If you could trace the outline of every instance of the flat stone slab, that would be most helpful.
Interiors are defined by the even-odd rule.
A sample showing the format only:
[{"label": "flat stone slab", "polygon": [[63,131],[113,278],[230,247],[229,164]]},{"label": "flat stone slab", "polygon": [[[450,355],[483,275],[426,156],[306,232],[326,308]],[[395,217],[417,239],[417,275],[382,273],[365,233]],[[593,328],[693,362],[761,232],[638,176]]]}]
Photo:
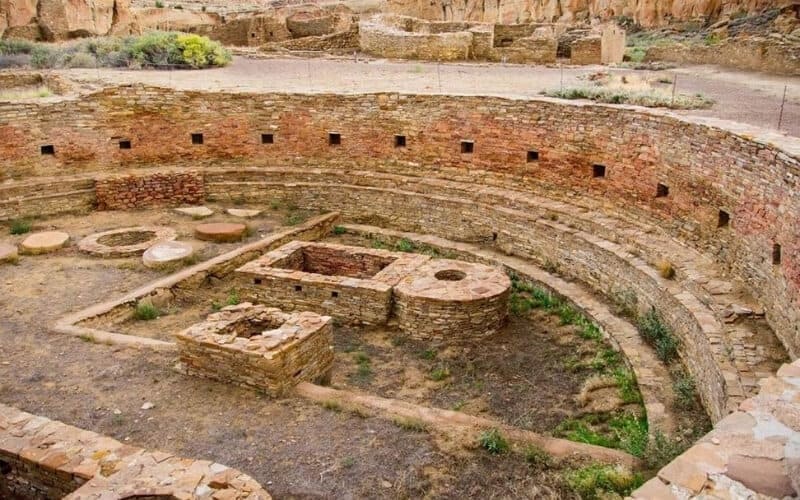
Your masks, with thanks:
[{"label": "flat stone slab", "polygon": [[190,244],[186,242],[174,241],[165,241],[152,246],[144,252],[142,259],[145,266],[149,268],[158,268],[172,263],[181,261],[190,257],[194,254],[194,247]]},{"label": "flat stone slab", "polygon": [[206,218],[214,214],[214,211],[204,206],[198,206],[194,207],[185,207],[175,208],[174,211],[179,214],[184,215],[190,216],[194,218]]},{"label": "flat stone slab", "polygon": [[262,212],[261,210],[247,209],[241,209],[231,208],[226,210],[228,214],[237,217],[246,218],[250,218],[255,217],[261,214]]},{"label": "flat stone slab", "polygon": [[8,244],[0,243],[0,263],[16,262],[18,258],[18,251],[16,246]]},{"label": "flat stone slab", "polygon": [[200,240],[218,242],[234,242],[239,241],[243,238],[247,228],[245,224],[237,223],[209,223],[199,225],[195,227],[195,237]]},{"label": "flat stone slab", "polygon": [[34,255],[52,252],[66,246],[70,238],[68,234],[60,231],[50,231],[31,234],[20,245],[20,253]]}]

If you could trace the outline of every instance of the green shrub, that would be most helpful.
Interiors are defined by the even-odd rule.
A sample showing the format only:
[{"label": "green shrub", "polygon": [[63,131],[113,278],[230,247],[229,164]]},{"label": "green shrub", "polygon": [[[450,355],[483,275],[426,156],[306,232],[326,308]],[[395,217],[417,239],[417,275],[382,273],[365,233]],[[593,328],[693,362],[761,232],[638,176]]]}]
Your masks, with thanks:
[{"label": "green shrub", "polygon": [[623,450],[637,457],[643,457],[647,450],[649,438],[646,416],[643,415],[639,417],[629,413],[625,413],[624,415],[616,417],[609,421],[609,428],[614,432],[617,443],[615,447]]},{"label": "green shrub", "polygon": [[229,292],[226,302],[226,305],[229,306],[238,305],[240,302],[240,298],[237,291],[233,290]]},{"label": "green shrub", "polygon": [[673,95],[657,90],[624,90],[590,86],[570,87],[554,90],[545,90],[543,94],[552,97],[572,100],[577,99],[586,99],[602,103],[619,104],[630,104],[648,107],[663,107],[673,109],[702,109],[711,107],[715,102],[701,94],[688,95],[684,94]]},{"label": "green shrub", "polygon": [[652,308],[638,320],[638,329],[642,337],[651,345],[655,348],[658,358],[667,363],[676,358],[677,354],[678,342],[663,322],[662,318],[654,308]]},{"label": "green shrub", "polygon": [[36,46],[35,43],[27,40],[17,39],[2,39],[0,42],[0,55],[31,54]]},{"label": "green shrub", "polygon": [[450,376],[450,372],[448,366],[441,366],[436,368],[431,371],[430,378],[435,381],[442,381]]},{"label": "green shrub", "polygon": [[659,430],[657,430],[648,444],[646,452],[643,457],[646,466],[651,469],[658,470],[664,466],[686,450],[688,443],[684,444],[673,439],[663,433]]},{"label": "green shrub", "polygon": [[505,453],[509,448],[509,444],[496,427],[482,432],[479,437],[479,442],[480,446],[492,454],[498,454]]},{"label": "green shrub", "polygon": [[345,227],[336,225],[338,226],[334,226],[333,230],[333,234],[338,235],[342,235],[346,233],[347,232]]},{"label": "green shrub", "polygon": [[566,419],[559,424],[554,431],[555,435],[560,436],[572,441],[596,445],[611,448],[615,448],[618,443],[614,438],[598,432],[591,428],[584,420],[574,419]]},{"label": "green shrub", "polygon": [[145,321],[154,320],[160,316],[160,312],[157,307],[150,302],[142,300],[138,302],[135,308],[134,313],[134,317],[136,320]]},{"label": "green shrub", "polygon": [[19,235],[27,233],[31,231],[32,227],[31,222],[23,219],[17,219],[11,221],[10,228],[10,234],[15,235]]},{"label": "green shrub", "polygon": [[428,432],[428,425],[423,421],[415,418],[395,417],[392,421],[395,425],[402,429],[413,432]]},{"label": "green shrub", "polygon": [[409,253],[414,251],[415,247],[414,243],[407,239],[403,238],[396,244],[396,249],[399,251]]},{"label": "green shrub", "polygon": [[609,498],[609,494],[616,494],[624,497],[643,484],[644,480],[639,473],[635,474],[619,466],[599,464],[594,464],[578,469],[574,469],[566,474],[566,479],[571,488],[584,500],[597,500]]},{"label": "green shrub", "polygon": [[158,8],[164,8],[164,4],[163,1],[159,0],[156,0],[155,3],[155,7]]},{"label": "green shrub", "polygon": [[84,52],[79,52],[74,54],[67,58],[65,65],[68,68],[94,68],[98,66],[98,62],[96,58],[92,54]]},{"label": "green shrub", "polygon": [[696,388],[695,383],[692,377],[684,372],[680,371],[674,375],[673,387],[676,397],[676,404],[679,408],[688,409],[694,406],[696,399]]}]

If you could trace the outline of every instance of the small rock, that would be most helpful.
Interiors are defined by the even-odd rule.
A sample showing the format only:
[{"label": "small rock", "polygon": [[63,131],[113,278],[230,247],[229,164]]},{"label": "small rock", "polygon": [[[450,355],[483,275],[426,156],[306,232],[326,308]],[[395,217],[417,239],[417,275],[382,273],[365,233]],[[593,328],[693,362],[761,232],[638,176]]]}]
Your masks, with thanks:
[{"label": "small rock", "polygon": [[210,216],[214,214],[214,211],[204,206],[198,206],[194,207],[185,207],[175,208],[174,211],[180,214],[190,216],[194,218],[205,218]]},{"label": "small rock", "polygon": [[201,240],[217,242],[233,242],[240,241],[245,235],[247,228],[244,224],[230,223],[210,223],[198,225],[195,229],[195,237]]},{"label": "small rock", "polygon": [[237,217],[246,218],[250,218],[258,216],[263,211],[259,210],[244,209],[240,209],[230,208],[232,209],[227,209],[227,213],[233,216]]},{"label": "small rock", "polygon": [[154,408],[155,405],[151,402],[147,401],[149,402],[145,402],[141,407],[142,410],[148,410]]},{"label": "small rock", "polygon": [[118,409],[114,409],[113,412],[114,415],[121,415],[122,413],[122,411]]},{"label": "small rock", "polygon": [[13,263],[18,260],[18,252],[15,246],[3,243],[0,243],[0,263],[8,262]]},{"label": "small rock", "polygon": [[381,484],[382,487],[387,489],[392,488],[392,484],[389,481],[383,480],[382,479]]},{"label": "small rock", "polygon": [[719,445],[720,444],[720,440],[718,438],[714,437],[712,438],[711,439],[711,443],[715,445]]}]

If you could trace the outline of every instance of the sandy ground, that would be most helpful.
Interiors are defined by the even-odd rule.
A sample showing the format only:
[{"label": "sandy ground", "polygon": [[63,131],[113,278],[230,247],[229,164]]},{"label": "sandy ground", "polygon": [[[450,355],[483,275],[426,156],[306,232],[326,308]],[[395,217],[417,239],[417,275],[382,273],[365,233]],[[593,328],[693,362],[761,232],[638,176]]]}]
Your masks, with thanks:
[{"label": "sandy ground", "polygon": [[[441,64],[421,62],[403,62],[361,58],[358,62],[346,59],[296,58],[251,59],[237,56],[229,67],[201,71],[170,71],[97,69],[62,70],[66,74],[89,86],[138,82],[189,90],[217,90],[249,92],[333,92],[356,93],[387,91],[434,94],[489,95],[520,98],[536,97],[544,90],[580,84],[580,77],[606,68],[599,66],[569,67],[552,67],[475,63]],[[780,77],[706,66],[693,66],[658,72],[634,72],[640,74],[677,76],[677,92],[690,94],[701,93],[716,100],[716,104],[709,110],[676,111],[682,114],[706,116],[741,122],[777,131],[782,98],[785,86],[787,101],[784,108],[780,131],[800,137],[800,77]],[[630,73],[634,70],[613,69],[609,71]]]},{"label": "sandy ground", "polygon": [[[404,429],[384,420],[331,410],[294,398],[272,400],[255,392],[183,375],[174,370],[175,355],[94,343],[48,331],[48,327],[61,315],[132,290],[164,274],[144,268],[138,258],[98,259],[79,253],[74,245],[53,254],[21,258],[17,265],[0,265],[0,402],[113,437],[131,444],[191,457],[217,461],[250,473],[277,498],[462,498],[479,495],[490,498],[572,498],[559,471],[533,467],[517,456],[492,456],[485,452],[437,442],[427,433]],[[199,222],[162,209],[131,212],[97,212],[34,221],[34,231],[56,228],[69,232],[75,241],[96,230],[142,224],[168,224],[177,228],[182,240],[192,241],[190,228]],[[291,213],[281,208],[251,222],[255,232],[250,238],[281,228]],[[229,246],[204,243],[203,258],[228,250]],[[23,236],[8,236],[8,228],[1,224],[2,240],[18,242]],[[156,406],[150,410],[140,409],[147,400]],[[225,215],[215,215],[214,220],[235,220]]]}]

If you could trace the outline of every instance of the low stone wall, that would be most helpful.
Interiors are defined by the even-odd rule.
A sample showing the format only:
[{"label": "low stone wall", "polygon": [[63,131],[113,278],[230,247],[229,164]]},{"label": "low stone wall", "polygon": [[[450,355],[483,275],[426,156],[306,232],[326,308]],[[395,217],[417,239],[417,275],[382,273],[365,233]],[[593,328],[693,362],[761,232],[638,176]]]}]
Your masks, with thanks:
[{"label": "low stone wall", "polygon": [[242,303],[209,315],[207,319],[175,335],[181,366],[180,370],[190,374],[265,391],[273,397],[282,397],[289,393],[296,384],[303,381],[318,382],[329,380],[334,357],[332,319],[328,317],[306,312],[287,314],[277,309],[248,303]]},{"label": "low stone wall", "polygon": [[439,60],[444,61],[465,60],[470,59],[473,35],[468,32],[442,33],[436,34],[411,33],[390,29],[381,25],[362,21],[359,25],[359,45],[364,53],[382,57],[404,59]]},{"label": "low stone wall", "polygon": [[589,65],[602,63],[602,40],[600,36],[593,35],[575,40],[571,45],[570,64],[577,65]]},{"label": "low stone wall", "polygon": [[202,173],[194,172],[174,172],[172,173],[159,173],[143,176],[108,177],[97,180],[95,184],[97,209],[102,210],[118,210],[139,208],[155,206],[174,206],[184,204],[198,204],[204,201],[204,186]]},{"label": "low stone wall", "polygon": [[556,62],[557,48],[557,39],[553,36],[532,36],[517,39],[509,47],[493,47],[489,52],[489,59],[495,61],[502,61],[512,63],[523,63],[550,64]]},{"label": "low stone wall", "polygon": [[719,65],[732,68],[756,71],[776,74],[796,76],[800,75],[800,46],[795,43],[782,42],[771,38],[758,38],[741,40],[733,38],[713,45],[707,45],[699,43],[687,44],[678,43],[661,46],[653,46],[648,48],[644,60],[648,62],[657,61],[667,61],[682,64],[708,64]]},{"label": "low stone wall", "polygon": [[38,500],[53,499],[85,500],[107,498],[128,498],[132,496],[154,498],[228,498],[256,500],[269,500],[271,496],[252,478],[234,469],[209,461],[188,459],[157,451],[153,452],[121,443],[111,438],[17,410],[11,407],[0,404],[0,497],[5,498]]},{"label": "low stone wall", "polygon": [[307,310],[328,314],[344,322],[375,325],[387,323],[392,307],[392,287],[404,276],[429,258],[425,256],[330,244],[298,242],[283,246],[237,269],[237,289],[248,301],[280,307],[285,310]]},{"label": "low stone wall", "polygon": [[507,275],[501,270],[480,264],[444,259],[435,259],[424,264],[399,282],[394,289],[396,315],[399,328],[408,335],[416,339],[449,343],[490,336],[502,327],[507,317],[511,283]]},{"label": "low stone wall", "polygon": [[344,32],[318,36],[312,36],[288,40],[280,42],[268,44],[262,48],[267,51],[274,50],[309,51],[331,51],[359,49],[359,35],[358,26],[356,25],[351,29]]},{"label": "low stone wall", "polygon": [[775,376],[763,381],[758,395],[741,403],[738,410],[716,423],[715,428],[689,449],[659,471],[656,476],[630,495],[636,500],[714,498],[796,498],[800,493],[800,391],[800,359],[780,368]]}]

